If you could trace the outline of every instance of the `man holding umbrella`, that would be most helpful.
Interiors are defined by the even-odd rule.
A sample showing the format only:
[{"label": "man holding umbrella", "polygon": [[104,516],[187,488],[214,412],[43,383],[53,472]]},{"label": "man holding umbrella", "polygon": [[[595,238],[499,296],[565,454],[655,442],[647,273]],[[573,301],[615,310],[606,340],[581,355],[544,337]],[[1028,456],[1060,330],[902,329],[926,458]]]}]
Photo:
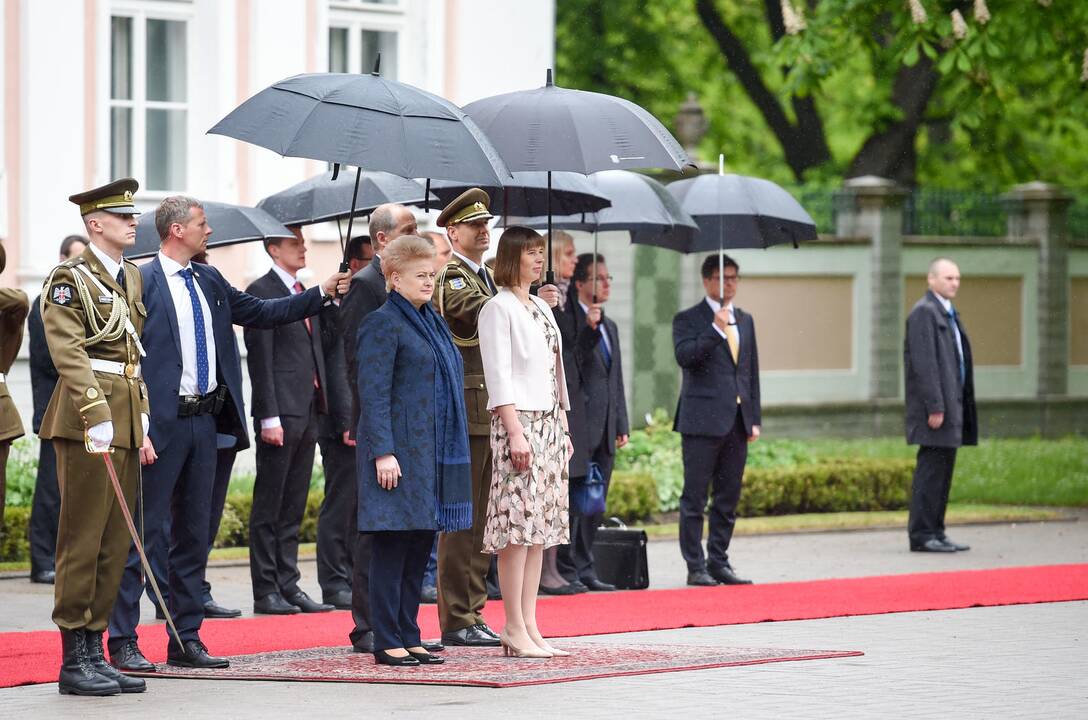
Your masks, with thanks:
[{"label": "man holding umbrella", "polygon": [[[155,225],[162,245],[156,257],[138,270],[144,289],[142,306],[150,320],[143,338],[148,396],[156,411],[139,459],[146,469],[144,507],[147,554],[152,554],[158,544],[167,542],[162,530],[169,525],[169,610],[180,636],[180,645],[171,637],[167,647],[168,664],[184,667],[226,668],[227,660],[210,656],[198,635],[204,618],[202,582],[205,574],[217,445],[217,431],[234,436],[238,450],[249,446],[242,391],[241,370],[233,325],[271,328],[317,314],[335,293],[347,290],[347,273],[332,274],[319,288],[273,300],[262,300],[233,288],[214,267],[192,262],[192,258],[206,248],[211,229],[200,201],[174,195],[163,200],[155,214]],[[154,671],[136,644],[141,582],[138,557],[131,551],[110,624],[109,650],[112,662],[122,670]]]}]

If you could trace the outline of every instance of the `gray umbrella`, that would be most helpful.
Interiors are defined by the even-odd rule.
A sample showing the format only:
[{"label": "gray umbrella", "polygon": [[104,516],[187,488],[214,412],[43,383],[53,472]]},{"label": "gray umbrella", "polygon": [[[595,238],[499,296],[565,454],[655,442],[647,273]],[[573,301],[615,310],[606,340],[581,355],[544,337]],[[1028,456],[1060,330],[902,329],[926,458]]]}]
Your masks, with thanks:
[{"label": "gray umbrella", "polygon": [[[553,172],[550,196],[547,181],[547,172],[513,172],[513,179],[504,182],[502,187],[483,187],[491,196],[491,210],[505,216],[509,214],[531,216],[547,214],[549,199],[552,211],[559,214],[568,214],[597,211],[610,205],[610,200],[600,194],[586,176],[572,172]],[[430,189],[444,203],[449,203],[466,190],[475,186],[461,182],[436,180],[430,183]]]},{"label": "gray umbrella", "polygon": [[[592,174],[587,178],[597,192],[610,200],[612,205],[596,212],[557,217],[552,220],[552,227],[595,232],[594,255],[597,254],[596,232],[619,230],[631,232],[632,241],[647,244],[689,244],[698,231],[696,223],[680,206],[664,185],[646,175],[624,170],[609,170]],[[525,218],[503,217],[503,224],[520,224],[538,228],[546,226],[548,218],[542,217]],[[594,286],[597,280],[594,271]]]},{"label": "gray umbrella", "polygon": [[[273,238],[294,238],[291,231],[265,211],[257,208],[214,202],[202,202],[207,221],[213,232],[208,241],[208,249],[235,244]],[[133,246],[125,249],[124,256],[130,259],[151,257],[159,251],[160,239],[155,226],[155,213],[149,212],[141,215],[137,224],[136,240]]]},{"label": "gray umbrella", "polygon": [[659,245],[687,253],[718,251],[720,284],[724,284],[723,256],[725,248],[764,248],[778,244],[792,243],[797,248],[800,241],[808,241],[817,239],[815,222],[799,203],[785,190],[771,181],[758,178],[724,173],[724,158],[719,156],[719,174],[708,174],[671,183],[667,189],[699,225],[700,232],[684,245],[649,240],[648,244]]},{"label": "gray umbrella", "polygon": [[[636,104],[619,97],[564,88],[554,85],[550,68],[544,86],[537,89],[492,96],[467,105],[464,110],[486,133],[510,169],[514,171],[546,171],[550,179],[552,171],[568,171],[586,174],[607,170],[648,168],[663,168],[681,171],[687,166],[694,166],[680,145],[654,116]],[[552,281],[549,223],[548,281]]]},{"label": "gray umbrella", "polygon": [[[332,180],[333,172],[329,171],[301,182],[261,200],[256,207],[264,210],[286,225],[302,225],[343,219],[349,217],[354,184],[345,180]],[[353,214],[368,214],[381,204],[392,203],[411,205],[423,205],[426,199],[424,188],[417,181],[378,171],[363,171]],[[440,202],[439,197],[432,193],[430,200],[435,203]]]}]

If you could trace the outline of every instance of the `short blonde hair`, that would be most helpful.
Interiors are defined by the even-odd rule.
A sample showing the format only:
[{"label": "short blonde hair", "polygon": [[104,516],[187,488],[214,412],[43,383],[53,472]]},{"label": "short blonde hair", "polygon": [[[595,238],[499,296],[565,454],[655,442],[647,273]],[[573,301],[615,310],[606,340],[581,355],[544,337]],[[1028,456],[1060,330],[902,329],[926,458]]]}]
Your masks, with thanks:
[{"label": "short blonde hair", "polygon": [[542,247],[546,244],[544,237],[533,229],[522,226],[510,226],[504,232],[499,240],[497,252],[494,263],[494,280],[497,285],[508,288],[520,285],[521,258],[524,251],[531,248]]},{"label": "short blonde hair", "polygon": [[382,271],[385,277],[387,292],[392,290],[392,273],[401,272],[406,265],[417,260],[427,261],[433,263],[436,253],[433,241],[414,235],[403,235],[390,242],[382,251],[380,260]]},{"label": "short blonde hair", "polygon": [[552,265],[557,266],[566,248],[574,246],[574,239],[570,234],[562,230],[556,230],[551,233]]}]

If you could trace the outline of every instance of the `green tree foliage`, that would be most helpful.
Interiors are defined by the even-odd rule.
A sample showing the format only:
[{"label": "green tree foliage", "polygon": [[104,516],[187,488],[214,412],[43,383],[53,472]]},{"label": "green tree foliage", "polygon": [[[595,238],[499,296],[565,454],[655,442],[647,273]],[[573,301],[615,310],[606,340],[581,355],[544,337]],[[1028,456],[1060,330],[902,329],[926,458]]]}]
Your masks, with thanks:
[{"label": "green tree foliage", "polygon": [[784,182],[836,182],[841,177],[873,173],[908,183],[998,191],[1016,182],[1042,178],[1076,188],[1088,188],[1088,83],[1088,3],[1080,0],[557,0],[557,81],[560,85],[621,95],[643,105],[669,125],[688,92],[696,92],[710,122],[701,150],[709,159],[724,151],[731,169]]}]

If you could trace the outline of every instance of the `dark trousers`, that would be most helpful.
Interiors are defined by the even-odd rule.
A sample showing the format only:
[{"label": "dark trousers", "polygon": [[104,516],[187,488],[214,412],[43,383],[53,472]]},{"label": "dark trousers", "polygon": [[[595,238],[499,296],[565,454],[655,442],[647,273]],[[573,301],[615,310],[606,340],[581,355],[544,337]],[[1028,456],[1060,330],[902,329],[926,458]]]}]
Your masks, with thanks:
[{"label": "dark trousers", "polygon": [[348,636],[353,645],[359,644],[367,633],[373,629],[371,614],[370,587],[370,571],[372,559],[373,536],[368,533],[355,532],[354,536],[351,593],[352,591],[352,606],[351,610],[354,627]]},{"label": "dark trousers", "polygon": [[[220,527],[233,467],[238,451],[233,447],[217,449],[215,476],[212,494],[211,511],[209,522],[208,549],[209,557]],[[202,586],[202,603],[207,604],[213,602],[210,584],[205,576]]]},{"label": "dark trousers", "polygon": [[[729,567],[728,549],[736,522],[736,509],[741,493],[742,481],[747,455],[747,436],[739,411],[733,427],[725,437],[702,436],[683,434],[682,439],[684,485],[680,501],[679,537],[681,553],[689,571]],[[710,490],[709,531],[705,560],[702,545],[704,512]]]},{"label": "dark trousers", "polygon": [[452,632],[484,622],[482,611],[487,600],[486,576],[491,562],[491,556],[482,552],[487,507],[492,478],[492,458],[490,437],[485,435],[469,435],[470,446],[473,502],[473,525],[471,529],[439,535],[438,550],[438,573],[437,578],[439,621],[443,633]]},{"label": "dark trousers", "polygon": [[256,447],[256,474],[249,528],[249,547],[251,576],[254,599],[259,599],[277,591],[288,597],[298,592],[298,582],[301,576],[297,564],[300,525],[304,515],[314,462],[317,424],[316,407],[312,404],[308,416],[282,416],[283,446],[274,446],[261,441],[258,431]]},{"label": "dark trousers", "polygon": [[423,577],[435,533],[429,530],[372,533],[373,550],[370,567],[370,601],[373,623],[375,651],[421,646],[420,632],[417,621]]},{"label": "dark trousers", "polygon": [[[162,562],[164,546],[170,548],[166,554],[167,604],[182,640],[197,639],[203,619],[202,587],[207,560],[209,521],[216,460],[215,420],[210,414],[177,420],[169,442],[154,463],[143,468],[144,545],[148,556]],[[109,644],[112,651],[125,641],[137,639],[136,629],[140,616],[139,601],[145,587],[141,581],[142,567],[135,547],[131,546],[109,627],[110,633]]]},{"label": "dark trousers", "polygon": [[[572,506],[570,512],[570,543],[568,551],[557,553],[557,564],[561,574],[569,580],[580,580],[584,582],[597,580],[592,549],[598,529],[604,514],[585,515],[577,514]],[[614,455],[610,454],[607,442],[603,441],[591,454],[590,461],[598,465],[604,478],[606,496],[614,464]]]},{"label": "dark trousers", "polygon": [[425,571],[423,583],[423,587],[436,587],[437,583],[437,555],[438,539],[436,534]]},{"label": "dark trousers", "polygon": [[908,525],[909,538],[912,545],[920,545],[931,539],[945,539],[945,516],[952,480],[957,452],[957,448],[919,446],[914,474]]},{"label": "dark trousers", "polygon": [[55,566],[55,556],[60,496],[56,473],[56,454],[51,440],[44,439],[40,440],[39,458],[29,526],[29,541],[32,574],[53,570]]},{"label": "dark trousers", "polygon": [[321,450],[325,478],[324,497],[319,514],[317,533],[316,559],[318,580],[325,599],[339,592],[350,591],[352,572],[352,548],[357,526],[356,506],[357,498],[357,481],[355,471],[355,448],[344,445],[341,437],[332,438],[324,437],[318,439]]}]

